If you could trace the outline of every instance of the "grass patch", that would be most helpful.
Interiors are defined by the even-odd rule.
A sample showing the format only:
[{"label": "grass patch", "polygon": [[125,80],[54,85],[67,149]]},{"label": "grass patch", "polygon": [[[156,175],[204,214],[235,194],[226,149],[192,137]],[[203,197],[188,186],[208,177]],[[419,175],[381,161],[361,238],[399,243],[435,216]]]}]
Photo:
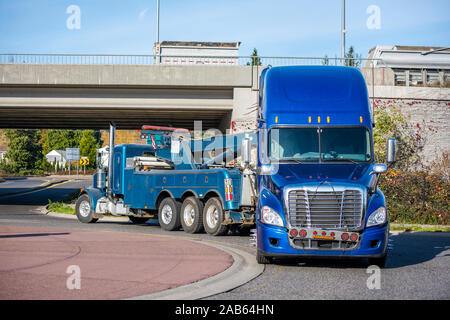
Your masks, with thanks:
[{"label": "grass patch", "polygon": [[390,230],[395,231],[407,231],[428,232],[450,232],[450,226],[437,226],[429,225],[431,226],[423,225],[402,224],[391,224],[390,226]]},{"label": "grass patch", "polygon": [[80,190],[78,190],[71,193],[62,199],[62,201],[54,202],[53,202],[49,199],[48,198],[49,203],[47,207],[48,210],[54,212],[66,214],[75,214],[75,205],[74,205],[80,194]]},{"label": "grass patch", "polygon": [[50,200],[49,199],[49,204],[47,207],[48,210],[54,212],[66,214],[75,214],[75,209],[72,205],[68,204],[65,203],[61,201],[59,202],[53,202]]}]

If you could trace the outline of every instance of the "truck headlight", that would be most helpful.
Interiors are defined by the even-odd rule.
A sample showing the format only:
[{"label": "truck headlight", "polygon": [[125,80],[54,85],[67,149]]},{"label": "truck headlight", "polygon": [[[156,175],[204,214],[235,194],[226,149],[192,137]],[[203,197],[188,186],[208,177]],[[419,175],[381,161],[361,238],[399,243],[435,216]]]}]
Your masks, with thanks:
[{"label": "truck headlight", "polygon": [[272,225],[284,227],[284,223],[282,218],[281,217],[276,211],[271,208],[267,206],[263,206],[261,210],[261,222]]},{"label": "truck headlight", "polygon": [[384,224],[386,222],[387,218],[387,211],[385,207],[380,207],[373,212],[370,215],[367,222],[367,227]]}]

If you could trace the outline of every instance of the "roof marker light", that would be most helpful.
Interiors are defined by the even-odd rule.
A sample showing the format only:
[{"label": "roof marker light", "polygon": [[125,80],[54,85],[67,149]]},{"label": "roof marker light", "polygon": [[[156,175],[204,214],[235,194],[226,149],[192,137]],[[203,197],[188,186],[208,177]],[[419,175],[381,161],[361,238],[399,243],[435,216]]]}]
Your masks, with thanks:
[{"label": "roof marker light", "polygon": [[327,123],[330,123],[330,118],[331,117],[327,116]]},{"label": "roof marker light", "polygon": [[360,123],[363,123],[363,118],[364,117],[360,116]]},{"label": "roof marker light", "polygon": [[319,115],[317,119],[318,123],[321,123],[321,119]]},{"label": "roof marker light", "polygon": [[275,119],[275,123],[278,123],[278,116],[276,116]]},{"label": "roof marker light", "polygon": [[311,116],[309,116],[308,119],[308,123],[311,123]]}]

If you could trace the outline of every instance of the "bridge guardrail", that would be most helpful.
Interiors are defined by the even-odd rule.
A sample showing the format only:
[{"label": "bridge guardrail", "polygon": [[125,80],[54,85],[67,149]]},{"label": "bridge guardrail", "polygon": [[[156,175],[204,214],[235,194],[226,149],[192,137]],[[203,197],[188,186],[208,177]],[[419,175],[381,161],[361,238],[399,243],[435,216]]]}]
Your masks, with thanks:
[{"label": "bridge guardrail", "polygon": [[382,59],[348,58],[314,57],[251,56],[188,56],[166,55],[133,55],[111,54],[32,54],[10,53],[0,53],[0,64],[60,64],[105,65],[190,65],[213,65],[217,66],[226,65],[253,66],[265,66],[270,65],[274,66],[295,65],[344,65],[358,67],[358,68],[385,67]]}]

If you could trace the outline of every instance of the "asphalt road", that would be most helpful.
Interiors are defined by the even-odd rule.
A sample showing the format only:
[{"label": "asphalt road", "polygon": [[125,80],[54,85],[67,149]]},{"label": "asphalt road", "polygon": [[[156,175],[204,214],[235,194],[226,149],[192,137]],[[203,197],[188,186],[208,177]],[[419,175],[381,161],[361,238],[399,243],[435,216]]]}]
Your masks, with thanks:
[{"label": "asphalt road", "polygon": [[[265,271],[259,277],[236,289],[207,298],[210,299],[235,300],[256,299],[302,300],[307,299],[421,299],[446,300],[450,299],[450,233],[435,233],[406,232],[390,234],[391,248],[386,268],[379,270],[367,269],[366,265],[357,261],[327,260],[282,261],[266,266]],[[153,234],[166,234],[174,237],[196,239],[224,244],[254,253],[255,249],[250,247],[248,234],[236,234],[220,237],[211,237],[205,234],[190,235],[182,231],[168,232],[161,230],[154,221],[140,225],[136,225],[122,221],[113,222],[100,220],[94,224],[83,224],[74,219],[69,219],[46,216],[39,212],[40,206],[47,204],[49,199],[55,201],[79,188],[88,186],[90,181],[70,181],[52,186],[46,189],[13,196],[0,196],[0,225],[35,226],[58,229],[107,230],[111,231]]]},{"label": "asphalt road", "polygon": [[41,177],[23,178],[20,177],[16,178],[4,178],[6,182],[0,183],[0,196],[11,193],[22,192],[29,190],[31,188],[35,188],[45,184],[49,179]]}]

